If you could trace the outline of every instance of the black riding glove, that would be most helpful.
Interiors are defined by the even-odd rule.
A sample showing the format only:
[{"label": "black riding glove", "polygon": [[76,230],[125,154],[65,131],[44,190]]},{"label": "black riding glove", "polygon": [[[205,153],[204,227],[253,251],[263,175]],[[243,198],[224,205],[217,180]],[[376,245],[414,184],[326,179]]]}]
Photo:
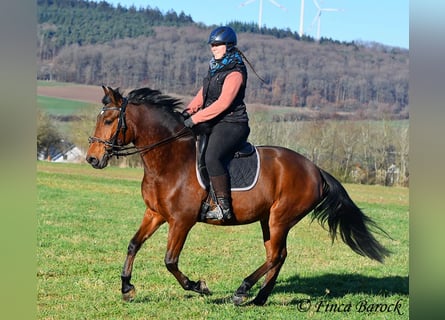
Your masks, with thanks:
[{"label": "black riding glove", "polygon": [[182,113],[181,113],[184,118],[185,119],[191,118],[189,117],[191,116],[190,113],[187,112],[187,110],[183,110]]},{"label": "black riding glove", "polygon": [[188,117],[190,118],[185,119],[184,124],[186,127],[191,128],[196,124],[192,121],[191,117]]}]

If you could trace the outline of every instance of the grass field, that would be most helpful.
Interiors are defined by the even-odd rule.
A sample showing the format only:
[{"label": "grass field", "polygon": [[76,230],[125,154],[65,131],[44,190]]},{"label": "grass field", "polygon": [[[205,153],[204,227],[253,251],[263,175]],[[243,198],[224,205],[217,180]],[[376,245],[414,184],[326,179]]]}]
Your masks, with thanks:
[{"label": "grass field", "polygon": [[70,115],[74,114],[87,107],[91,105],[91,103],[71,100],[62,99],[58,98],[42,96],[37,96],[37,106],[42,110],[49,114],[54,115]]},{"label": "grass field", "polygon": [[[199,224],[191,231],[180,259],[180,268],[192,280],[204,279],[214,295],[204,297],[184,291],[163,264],[168,226],[164,225],[144,245],[136,258],[132,281],[138,293],[133,303],[122,302],[120,291],[120,274],[129,241],[138,227],[144,211],[140,190],[141,169],[108,168],[104,170],[95,170],[86,165],[37,162],[38,217],[37,262],[37,314],[39,319],[300,319],[408,319],[409,306],[408,283],[408,189],[357,185],[345,185],[352,198],[391,235],[394,240],[378,237],[394,253],[383,265],[355,254],[345,245],[337,240],[332,246],[327,232],[307,218],[292,229],[288,238],[288,257],[283,267],[274,290],[264,307],[245,306],[237,307],[232,304],[231,297],[244,278],[264,262],[265,256],[259,224],[237,227],[216,227]],[[250,293],[256,294],[259,286],[255,286]]]}]

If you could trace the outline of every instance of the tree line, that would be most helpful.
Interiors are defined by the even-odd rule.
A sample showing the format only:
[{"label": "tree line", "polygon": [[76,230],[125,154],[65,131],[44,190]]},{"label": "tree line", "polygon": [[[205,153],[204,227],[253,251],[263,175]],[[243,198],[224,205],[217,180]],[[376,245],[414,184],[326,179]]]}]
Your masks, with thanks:
[{"label": "tree line", "polygon": [[[89,84],[104,84],[126,88],[149,86],[163,91],[189,95],[196,93],[206,72],[210,54],[206,41],[212,27],[195,23],[189,15],[172,11],[163,14],[158,9],[113,7],[104,1],[99,2],[66,0],[38,0],[39,24],[37,39],[39,67],[38,78],[42,79]],[[396,118],[407,118],[409,101],[408,94],[408,71],[409,59],[408,50],[384,46],[376,43],[347,43],[324,39],[317,42],[310,38],[301,39],[297,34],[288,30],[266,29],[258,30],[254,24],[235,22],[229,24],[238,32],[238,46],[266,83],[260,81],[250,72],[246,102],[306,108],[323,111],[328,114],[348,114],[353,112],[363,117],[379,114],[391,115]]]}]

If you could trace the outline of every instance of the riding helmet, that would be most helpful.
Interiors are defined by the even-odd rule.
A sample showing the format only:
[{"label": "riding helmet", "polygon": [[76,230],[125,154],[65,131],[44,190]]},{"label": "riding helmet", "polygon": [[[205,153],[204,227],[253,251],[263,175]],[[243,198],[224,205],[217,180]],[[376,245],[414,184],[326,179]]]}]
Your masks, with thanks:
[{"label": "riding helmet", "polygon": [[225,44],[229,47],[234,46],[237,44],[237,37],[235,31],[230,27],[226,26],[222,26],[215,29],[211,32],[209,37],[208,44],[224,43]]}]

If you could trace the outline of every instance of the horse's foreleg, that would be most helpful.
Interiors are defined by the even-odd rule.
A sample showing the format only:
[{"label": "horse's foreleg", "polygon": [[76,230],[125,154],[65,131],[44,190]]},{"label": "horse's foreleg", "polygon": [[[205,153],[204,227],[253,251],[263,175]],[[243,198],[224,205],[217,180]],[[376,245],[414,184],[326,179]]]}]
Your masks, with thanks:
[{"label": "horse's foreleg", "polygon": [[135,295],[135,290],[134,286],[130,283],[132,272],[134,260],[137,253],[143,244],[165,221],[163,217],[147,208],[145,212],[142,222],[138,230],[133,237],[130,242],[128,246],[127,256],[124,264],[121,276],[122,284],[121,292],[125,301],[132,301]]},{"label": "horse's foreleg", "polygon": [[188,234],[192,226],[187,227],[183,225],[173,224],[170,227],[168,238],[167,251],[165,257],[165,264],[169,272],[171,272],[180,284],[185,290],[190,290],[198,293],[207,295],[211,293],[204,281],[200,280],[196,282],[192,281],[181,272],[178,267],[179,257]]}]

